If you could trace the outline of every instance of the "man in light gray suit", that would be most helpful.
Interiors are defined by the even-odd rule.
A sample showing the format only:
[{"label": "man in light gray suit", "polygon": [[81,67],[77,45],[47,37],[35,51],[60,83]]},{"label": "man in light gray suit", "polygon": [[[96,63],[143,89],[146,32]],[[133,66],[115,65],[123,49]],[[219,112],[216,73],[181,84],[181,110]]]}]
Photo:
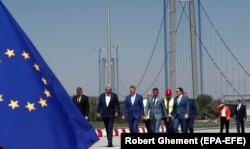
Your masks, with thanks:
[{"label": "man in light gray suit", "polygon": [[145,111],[145,113],[148,113],[149,111],[150,126],[152,133],[159,133],[160,125],[160,121],[161,123],[162,118],[167,118],[167,112],[164,103],[164,98],[159,96],[159,92],[158,88],[153,88],[152,92],[153,94],[153,95],[149,100],[147,103]]}]

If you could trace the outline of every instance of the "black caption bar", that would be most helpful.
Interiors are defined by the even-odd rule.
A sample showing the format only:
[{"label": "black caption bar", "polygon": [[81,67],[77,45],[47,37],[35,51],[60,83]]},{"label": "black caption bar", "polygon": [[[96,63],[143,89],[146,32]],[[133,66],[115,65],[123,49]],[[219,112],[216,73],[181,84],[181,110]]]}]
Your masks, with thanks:
[{"label": "black caption bar", "polygon": [[249,149],[250,147],[250,134],[248,133],[243,134],[235,133],[227,133],[229,134],[223,133],[195,133],[191,134],[187,133],[186,134],[180,133],[175,134],[163,133],[138,133],[134,134],[130,133],[122,133],[121,136],[121,149],[126,149],[129,147],[135,146],[146,147],[150,147],[148,146],[154,147],[151,145],[157,145],[157,149],[162,148],[166,148],[166,145],[175,146],[186,145],[184,146],[188,145],[191,147],[207,148],[211,147],[215,145],[222,147],[226,146],[229,147],[237,147],[243,149]]}]

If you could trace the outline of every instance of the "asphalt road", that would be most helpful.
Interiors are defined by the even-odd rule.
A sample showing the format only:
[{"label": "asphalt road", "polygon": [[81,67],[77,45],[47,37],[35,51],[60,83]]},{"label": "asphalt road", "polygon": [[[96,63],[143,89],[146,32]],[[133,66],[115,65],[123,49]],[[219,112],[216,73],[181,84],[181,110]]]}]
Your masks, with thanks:
[{"label": "asphalt road", "polygon": [[[107,138],[105,137],[100,137],[100,140],[93,145],[92,146],[90,149],[100,149],[109,148],[116,149],[120,149],[121,140],[120,136],[114,136],[113,139],[113,146],[115,147],[106,147],[107,143]],[[212,128],[210,129],[205,129],[195,130],[195,133],[217,133],[219,132],[219,128]],[[229,131],[231,133],[236,133],[236,129],[235,127],[231,127]],[[246,126],[246,130],[245,128],[246,133],[250,133],[250,126]]]}]

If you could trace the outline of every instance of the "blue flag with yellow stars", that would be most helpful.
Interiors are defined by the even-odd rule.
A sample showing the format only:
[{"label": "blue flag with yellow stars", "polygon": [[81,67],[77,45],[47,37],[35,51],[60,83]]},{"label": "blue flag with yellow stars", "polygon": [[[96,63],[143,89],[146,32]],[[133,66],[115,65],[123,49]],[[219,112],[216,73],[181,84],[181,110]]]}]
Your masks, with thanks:
[{"label": "blue flag with yellow stars", "polygon": [[88,121],[84,119],[66,91],[27,36],[0,0],[0,148],[7,149],[88,149],[99,139],[95,130]]}]

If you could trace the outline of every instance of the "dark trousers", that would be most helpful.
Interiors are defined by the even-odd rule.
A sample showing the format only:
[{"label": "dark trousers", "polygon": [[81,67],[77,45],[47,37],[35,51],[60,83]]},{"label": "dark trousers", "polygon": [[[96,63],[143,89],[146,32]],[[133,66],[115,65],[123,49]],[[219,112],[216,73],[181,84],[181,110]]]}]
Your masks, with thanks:
[{"label": "dark trousers", "polygon": [[174,132],[173,127],[173,122],[171,117],[167,117],[169,118],[164,119],[166,118],[163,119],[165,124],[166,129],[166,133],[173,133]]},{"label": "dark trousers", "polygon": [[194,127],[194,122],[195,118],[191,117],[187,119],[187,125],[189,133],[194,133],[194,128],[193,125]]},{"label": "dark trousers", "polygon": [[138,133],[138,127],[140,120],[141,119],[129,119],[128,121],[130,133]]},{"label": "dark trousers", "polygon": [[157,119],[153,118],[154,119],[150,119],[150,125],[151,133],[159,133],[161,119]]},{"label": "dark trousers", "polygon": [[105,127],[107,135],[108,144],[111,145],[112,145],[113,131],[114,118],[103,118],[103,120]]},{"label": "dark trousers", "polygon": [[145,126],[146,128],[148,133],[151,133],[150,121],[151,120],[148,119],[144,120]]},{"label": "dark trousers", "polygon": [[223,132],[224,127],[225,125],[226,133],[229,133],[229,123],[230,121],[225,118],[227,117],[221,117],[220,122],[220,133],[224,133]]},{"label": "dark trousers", "polygon": [[173,127],[174,133],[178,133],[179,129],[178,131],[179,125],[181,125],[181,129],[182,133],[188,133],[187,123],[187,119],[182,119],[178,114],[173,120]]},{"label": "dark trousers", "polygon": [[244,119],[236,118],[236,121],[237,133],[240,133],[240,129],[241,129],[241,133],[245,133]]}]

